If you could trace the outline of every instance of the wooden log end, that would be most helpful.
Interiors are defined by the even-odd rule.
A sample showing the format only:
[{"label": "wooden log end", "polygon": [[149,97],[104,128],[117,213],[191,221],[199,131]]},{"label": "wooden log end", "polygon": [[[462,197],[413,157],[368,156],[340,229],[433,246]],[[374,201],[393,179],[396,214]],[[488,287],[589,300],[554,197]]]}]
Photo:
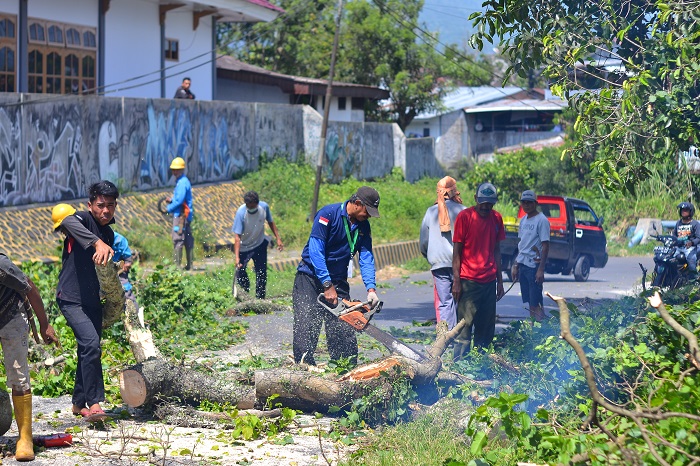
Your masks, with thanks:
[{"label": "wooden log end", "polygon": [[338,382],[368,380],[380,376],[381,372],[386,372],[395,366],[400,365],[399,361],[393,357],[389,357],[376,363],[366,364],[353,369],[336,380]]},{"label": "wooden log end", "polygon": [[131,408],[139,407],[146,403],[148,396],[148,389],[145,378],[138,371],[131,369],[125,369],[119,374],[120,393],[123,401]]}]

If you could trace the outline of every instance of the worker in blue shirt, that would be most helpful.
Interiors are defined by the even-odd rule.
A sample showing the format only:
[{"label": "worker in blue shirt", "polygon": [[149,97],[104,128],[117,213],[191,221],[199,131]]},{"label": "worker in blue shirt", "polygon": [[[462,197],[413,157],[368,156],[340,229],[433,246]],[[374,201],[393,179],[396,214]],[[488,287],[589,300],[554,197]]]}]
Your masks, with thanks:
[{"label": "worker in blue shirt", "polygon": [[358,253],[361,276],[368,294],[367,300],[372,308],[380,302],[376,293],[375,272],[369,217],[379,217],[379,193],[371,187],[362,186],[345,202],[323,206],[316,214],[308,242],[304,248],[295,279],[293,291],[294,324],[293,329],[293,352],[296,363],[316,364],[314,357],[322,325],[325,321],[325,331],[331,360],[347,358],[356,363],[358,351],[356,335],[352,327],[329,312],[316,301],[320,293],[329,306],[336,306],[339,299],[349,299],[348,268],[354,255]]},{"label": "worker in blue shirt", "polygon": [[119,271],[119,278],[125,293],[125,297],[133,301],[138,310],[138,306],[133,291],[133,286],[129,279],[129,272],[133,264],[133,255],[126,238],[122,235],[115,231],[113,247],[114,252],[113,261],[116,263],[123,261],[122,267]]},{"label": "worker in blue shirt", "polygon": [[170,167],[172,173],[176,180],[176,185],[172,197],[167,197],[167,212],[173,215],[172,237],[174,248],[174,263],[180,266],[182,261],[182,250],[184,245],[186,252],[186,263],[185,270],[190,270],[192,266],[193,258],[194,239],[192,235],[191,227],[191,223],[193,219],[193,205],[192,190],[190,181],[184,173],[185,169],[185,161],[182,157],[177,157],[172,160]]}]

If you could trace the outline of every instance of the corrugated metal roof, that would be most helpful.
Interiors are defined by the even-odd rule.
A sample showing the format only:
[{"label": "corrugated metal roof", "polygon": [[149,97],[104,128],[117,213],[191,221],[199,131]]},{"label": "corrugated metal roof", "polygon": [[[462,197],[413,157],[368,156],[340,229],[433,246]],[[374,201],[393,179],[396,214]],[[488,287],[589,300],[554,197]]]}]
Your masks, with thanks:
[{"label": "corrugated metal roof", "polygon": [[456,110],[478,105],[497,100],[516,94],[524,90],[518,87],[507,87],[499,88],[488,86],[482,86],[480,87],[460,87],[447,94],[443,99],[444,110],[431,112],[420,113],[414,120],[421,120],[433,118],[437,116],[452,112]]},{"label": "corrugated metal roof", "polygon": [[[217,57],[216,65],[222,77],[252,83],[277,86],[287,93],[307,95],[325,95],[328,80],[288,75],[267,70],[263,68],[240,61],[230,56]],[[361,97],[379,100],[389,98],[389,92],[378,87],[333,81],[333,96]]]},{"label": "corrugated metal roof", "polygon": [[505,111],[560,111],[568,106],[567,102],[560,99],[551,99],[547,100],[533,99],[513,99],[507,98],[475,106],[464,107],[465,113],[475,113]]}]

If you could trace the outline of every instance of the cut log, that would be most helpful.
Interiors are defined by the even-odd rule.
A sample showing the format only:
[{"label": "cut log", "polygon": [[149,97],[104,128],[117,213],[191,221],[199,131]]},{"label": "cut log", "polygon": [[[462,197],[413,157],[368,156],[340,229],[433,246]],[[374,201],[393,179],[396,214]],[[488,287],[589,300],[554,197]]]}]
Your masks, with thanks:
[{"label": "cut log", "polygon": [[127,338],[137,363],[143,362],[149,359],[163,359],[162,355],[154,343],[152,335],[149,329],[144,326],[143,308],[136,309],[136,306],[133,300],[127,300],[123,319],[125,330],[127,333]]},{"label": "cut log", "polygon": [[254,407],[254,391],[252,387],[243,386],[218,379],[180,365],[175,365],[164,359],[150,359],[124,370],[120,375],[120,392],[123,400],[129,407],[140,407],[158,400],[169,399],[176,399],[183,403],[197,405],[202,401],[207,400],[215,403],[228,404],[243,409],[249,409]]},{"label": "cut log", "polygon": [[118,276],[118,272],[122,266],[122,262],[116,263],[110,261],[105,265],[96,265],[95,268],[100,287],[100,297],[103,302],[103,322],[102,327],[107,328],[111,326],[122,318],[126,299],[123,287]]}]

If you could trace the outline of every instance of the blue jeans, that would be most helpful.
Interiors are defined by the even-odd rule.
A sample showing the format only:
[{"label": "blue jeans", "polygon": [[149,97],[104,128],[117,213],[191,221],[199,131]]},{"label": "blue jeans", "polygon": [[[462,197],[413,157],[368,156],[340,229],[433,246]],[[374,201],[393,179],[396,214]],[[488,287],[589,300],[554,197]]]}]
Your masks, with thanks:
[{"label": "blue jeans", "polygon": [[452,292],[453,276],[452,268],[447,267],[431,270],[434,280],[434,288],[436,316],[438,321],[446,321],[450,330],[456,325],[456,316],[457,304],[453,298]]},{"label": "blue jeans", "polygon": [[682,248],[685,255],[688,266],[690,272],[695,273],[697,272],[697,246],[692,246],[689,248]]},{"label": "blue jeans", "polygon": [[519,266],[519,273],[518,273],[520,284],[522,299],[523,303],[529,303],[530,308],[531,307],[543,306],[543,283],[536,283],[535,278],[537,269],[535,268],[526,266],[520,263]]}]

